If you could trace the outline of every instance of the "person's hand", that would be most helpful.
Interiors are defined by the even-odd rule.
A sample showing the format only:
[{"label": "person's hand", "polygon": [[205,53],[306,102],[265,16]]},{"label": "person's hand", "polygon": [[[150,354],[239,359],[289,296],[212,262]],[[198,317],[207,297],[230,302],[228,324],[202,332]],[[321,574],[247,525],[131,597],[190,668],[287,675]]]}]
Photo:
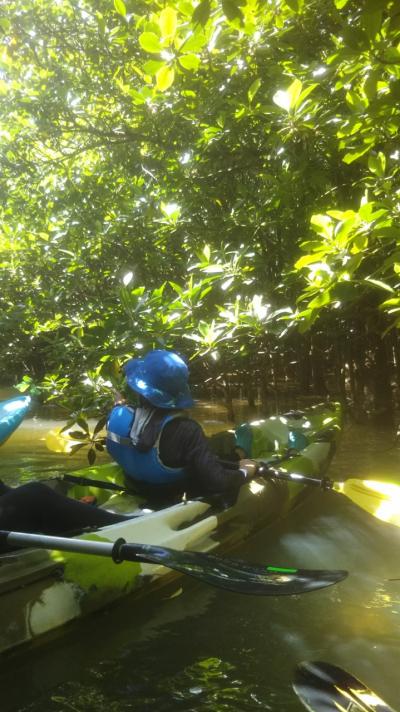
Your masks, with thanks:
[{"label": "person's hand", "polygon": [[239,468],[245,471],[248,479],[252,479],[256,476],[258,468],[259,463],[257,461],[249,459],[243,459],[239,461]]}]

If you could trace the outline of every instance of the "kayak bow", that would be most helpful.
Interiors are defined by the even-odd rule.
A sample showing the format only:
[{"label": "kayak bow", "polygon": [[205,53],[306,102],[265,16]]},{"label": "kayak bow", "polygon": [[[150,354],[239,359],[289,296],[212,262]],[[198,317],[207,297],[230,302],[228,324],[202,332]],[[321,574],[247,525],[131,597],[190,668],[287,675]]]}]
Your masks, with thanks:
[{"label": "kayak bow", "polygon": [[30,396],[17,396],[17,397],[4,401],[0,403],[0,445],[4,443],[18,427],[30,408],[32,400]]}]

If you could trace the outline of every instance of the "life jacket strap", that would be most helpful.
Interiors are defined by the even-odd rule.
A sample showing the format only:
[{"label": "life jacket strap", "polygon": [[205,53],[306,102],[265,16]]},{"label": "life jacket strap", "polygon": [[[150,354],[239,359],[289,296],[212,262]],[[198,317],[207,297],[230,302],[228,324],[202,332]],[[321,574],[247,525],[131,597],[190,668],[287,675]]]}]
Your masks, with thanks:
[{"label": "life jacket strap", "polygon": [[107,438],[114,442],[125,446],[134,447],[130,437],[124,437],[110,431],[107,431]]}]

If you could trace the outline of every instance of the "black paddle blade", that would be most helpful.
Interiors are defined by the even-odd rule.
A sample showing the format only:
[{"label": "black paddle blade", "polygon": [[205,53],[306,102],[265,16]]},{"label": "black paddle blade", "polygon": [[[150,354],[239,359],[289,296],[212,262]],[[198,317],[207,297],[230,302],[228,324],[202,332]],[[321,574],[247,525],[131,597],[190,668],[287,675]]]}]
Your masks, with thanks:
[{"label": "black paddle blade", "polygon": [[341,668],[324,662],[302,662],[296,669],[293,687],[300,700],[309,712],[395,712],[385,702],[359,680]]},{"label": "black paddle blade", "polygon": [[240,561],[198,552],[186,551],[180,551],[153,545],[123,544],[117,555],[123,560],[133,560],[161,564],[167,567],[198,579],[205,583],[219,587],[229,591],[244,594],[273,596],[299,594],[330,586],[344,579],[347,575],[347,571],[329,570],[306,570],[269,566],[254,565]]}]

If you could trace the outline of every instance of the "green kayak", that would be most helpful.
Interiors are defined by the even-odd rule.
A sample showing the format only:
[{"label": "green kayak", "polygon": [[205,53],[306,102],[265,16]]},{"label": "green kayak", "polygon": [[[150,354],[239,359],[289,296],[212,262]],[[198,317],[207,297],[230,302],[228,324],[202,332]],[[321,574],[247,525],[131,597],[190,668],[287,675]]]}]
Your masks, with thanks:
[{"label": "green kayak", "polygon": [[[177,574],[159,563],[124,562],[117,565],[110,559],[83,553],[27,548],[0,555],[0,652],[8,651],[40,638],[72,621],[109,605],[127,594],[144,595],[168,583]],[[45,482],[68,496],[76,498],[93,495],[97,498],[97,505],[110,511],[130,516],[130,520],[78,535],[75,539],[112,543],[122,538],[127,542],[136,542],[141,545],[156,545],[176,550],[219,554],[238,545],[251,535],[287,513],[304,487],[301,483],[261,478],[251,481],[242,487],[235,505],[222,509],[214,502],[184,500],[169,506],[161,507],[127,491],[106,490],[104,483],[124,485],[123,474],[117,465],[112,462],[76,471],[73,475],[103,483],[100,487],[95,484],[78,484],[59,477]],[[315,477],[324,475],[334,454],[337,437],[340,431],[340,405],[335,403],[314,406],[303,412],[294,412],[246,424],[246,441],[257,451],[250,454],[265,461],[280,462],[279,467],[288,472],[297,472]],[[232,439],[232,432],[211,440],[212,447]]]}]

